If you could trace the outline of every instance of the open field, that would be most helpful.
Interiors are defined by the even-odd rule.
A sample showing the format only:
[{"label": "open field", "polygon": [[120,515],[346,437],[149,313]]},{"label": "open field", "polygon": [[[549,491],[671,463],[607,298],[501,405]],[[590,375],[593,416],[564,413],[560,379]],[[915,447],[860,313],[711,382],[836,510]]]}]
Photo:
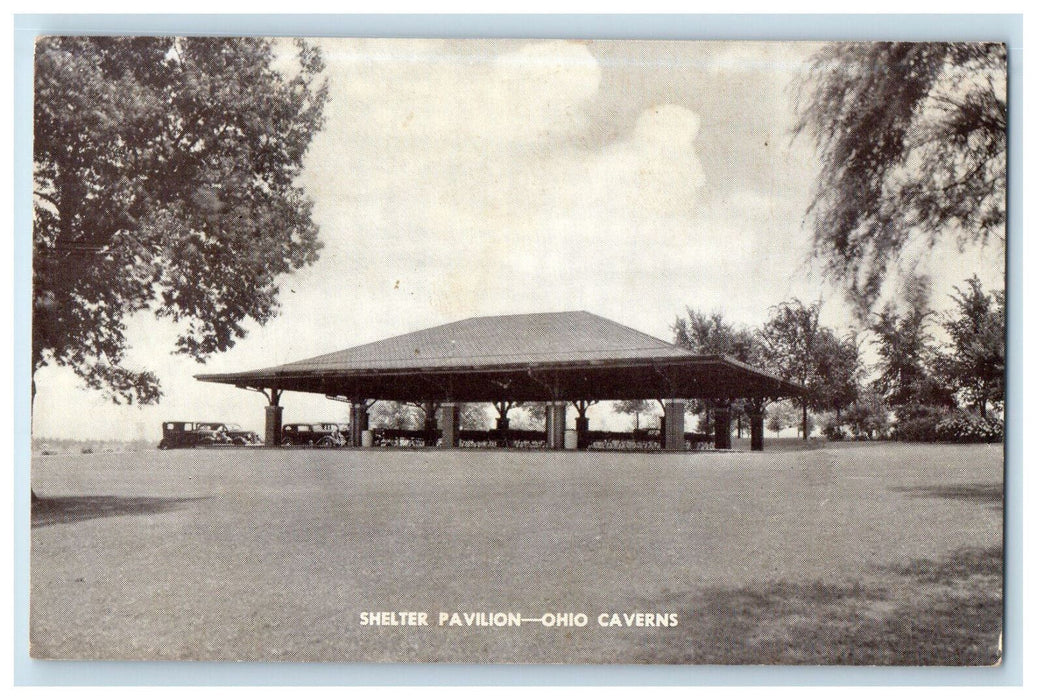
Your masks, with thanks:
[{"label": "open field", "polygon": [[[984,664],[996,662],[1002,612],[1003,453],[1000,446],[862,444],[802,451],[682,454],[267,450],[194,450],[33,457],[32,484],[43,500],[33,512],[30,633],[34,657],[95,658],[421,661]],[[587,627],[438,627],[437,612],[517,612],[535,618],[547,612],[583,612],[590,618]],[[676,627],[600,627],[597,614],[634,612],[677,613]],[[369,627],[358,624],[361,611],[428,611],[429,627]]]}]

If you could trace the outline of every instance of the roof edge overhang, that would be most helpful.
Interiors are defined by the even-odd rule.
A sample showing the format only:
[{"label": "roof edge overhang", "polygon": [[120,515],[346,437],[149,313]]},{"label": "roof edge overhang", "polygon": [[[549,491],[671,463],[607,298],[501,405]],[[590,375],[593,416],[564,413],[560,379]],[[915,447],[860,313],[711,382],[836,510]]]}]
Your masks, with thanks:
[{"label": "roof edge overhang", "polygon": [[725,365],[776,386],[774,393],[789,396],[799,396],[806,393],[805,387],[725,355],[701,355],[692,352],[690,357],[679,356],[655,358],[516,363],[481,365],[460,364],[389,368],[330,369],[294,369],[286,370],[276,367],[244,372],[198,374],[193,377],[199,381],[228,384],[243,388],[259,388],[282,385],[296,380],[339,379],[345,380],[391,378],[421,375],[442,376],[545,372],[571,372],[589,369],[603,370],[649,368],[663,369],[713,365]]}]

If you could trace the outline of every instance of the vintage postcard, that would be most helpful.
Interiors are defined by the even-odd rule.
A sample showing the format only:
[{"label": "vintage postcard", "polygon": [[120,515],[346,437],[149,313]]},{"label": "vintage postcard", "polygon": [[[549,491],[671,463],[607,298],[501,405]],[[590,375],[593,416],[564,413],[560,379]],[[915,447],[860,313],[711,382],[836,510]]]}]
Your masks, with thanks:
[{"label": "vintage postcard", "polygon": [[251,660],[256,661],[994,666],[1003,660],[1007,51],[1001,43],[432,40],[46,36],[35,42],[33,122],[31,655],[38,659]]}]

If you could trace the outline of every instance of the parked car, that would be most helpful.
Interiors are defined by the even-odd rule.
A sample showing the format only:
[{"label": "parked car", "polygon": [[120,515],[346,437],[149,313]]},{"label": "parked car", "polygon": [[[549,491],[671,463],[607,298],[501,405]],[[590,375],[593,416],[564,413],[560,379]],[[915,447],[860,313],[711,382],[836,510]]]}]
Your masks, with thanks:
[{"label": "parked car", "polygon": [[255,432],[246,430],[233,423],[209,422],[169,421],[163,423],[163,436],[158,446],[161,449],[186,448],[200,446],[227,445],[243,445],[260,444],[260,438]]},{"label": "parked car", "polygon": [[350,430],[348,424],[330,423],[292,423],[283,426],[281,445],[285,446],[296,446],[307,445],[319,447],[336,447],[348,445]]},{"label": "parked car", "polygon": [[284,446],[315,445],[318,440],[326,434],[316,428],[318,426],[308,423],[293,423],[283,425],[281,444]]},{"label": "parked car", "polygon": [[241,446],[260,444],[262,441],[256,432],[245,429],[235,423],[229,423],[219,422],[217,423],[198,423],[196,428],[206,430],[211,430],[216,433],[221,444],[230,444]]},{"label": "parked car", "polygon": [[313,427],[320,432],[326,432],[324,436],[320,437],[316,444],[319,447],[343,447],[349,444],[351,435],[350,428],[350,424],[342,423],[322,423],[313,425]]}]

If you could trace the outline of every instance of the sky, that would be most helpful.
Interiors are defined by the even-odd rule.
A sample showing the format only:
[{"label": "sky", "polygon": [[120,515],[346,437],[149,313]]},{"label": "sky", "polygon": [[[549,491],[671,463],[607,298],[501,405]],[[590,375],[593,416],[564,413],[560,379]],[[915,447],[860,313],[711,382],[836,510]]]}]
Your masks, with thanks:
[{"label": "sky", "polygon": [[[159,439],[163,420],[226,420],[262,432],[264,398],[258,393],[196,381],[193,374],[237,371],[279,364],[473,316],[583,309],[670,341],[672,322],[689,307],[720,312],[734,323],[757,326],[766,321],[771,306],[787,299],[823,300],[823,321],[842,331],[855,323],[841,293],[809,262],[810,232],[804,218],[815,187],[818,160],[809,139],[794,135],[796,85],[817,44],[798,42],[589,42],[498,40],[365,40],[322,39],[331,94],[324,129],[314,138],[299,182],[315,203],[314,215],[324,246],[318,263],[281,279],[280,315],[263,327],[248,322],[248,336],[231,349],[200,364],[172,353],[177,327],[144,314],[128,318],[128,365],[152,369],[161,377],[163,396],[158,406],[116,406],[82,388],[70,370],[48,367],[38,371],[33,423],[37,438]],[[1003,250],[998,246],[960,251],[946,245],[907,251],[901,266],[932,275],[936,307],[945,308],[951,287],[977,272],[989,289],[1004,286]],[[284,422],[346,420],[346,406],[319,396],[286,393]],[[611,426],[628,422],[601,405],[591,418]],[[291,71],[292,55],[288,42],[278,64]]]}]

